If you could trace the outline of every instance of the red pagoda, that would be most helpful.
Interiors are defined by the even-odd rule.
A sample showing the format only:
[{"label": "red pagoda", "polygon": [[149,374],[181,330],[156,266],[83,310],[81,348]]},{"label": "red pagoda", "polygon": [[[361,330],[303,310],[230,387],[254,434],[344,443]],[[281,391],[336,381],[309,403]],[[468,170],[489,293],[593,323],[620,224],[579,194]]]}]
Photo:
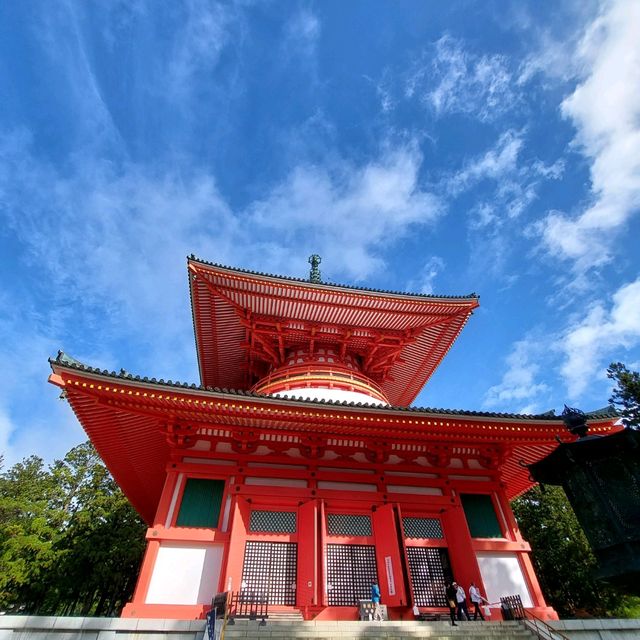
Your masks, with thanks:
[{"label": "red pagoda", "polygon": [[[307,619],[356,619],[358,601],[369,597],[371,583],[378,582],[391,619],[411,618],[415,606],[423,612],[445,611],[444,582],[453,577],[465,588],[474,581],[491,602],[516,593],[539,618],[557,617],[545,603],[529,557],[530,547],[520,534],[508,502],[533,484],[525,465],[541,459],[557,446],[557,438],[571,440],[560,418],[552,414],[520,415],[412,408],[411,404],[452,345],[479,301],[475,294],[460,297],[406,294],[321,283],[315,255],[310,281],[249,272],[208,263],[191,256],[187,263],[201,385],[187,384],[97,370],[60,353],[52,362],[51,382],[60,388],[118,484],[148,525],[146,552],[134,596],[123,612],[123,617],[202,618],[217,591],[267,593],[270,610],[298,611]],[[614,416],[590,415],[592,433],[616,431]]]}]

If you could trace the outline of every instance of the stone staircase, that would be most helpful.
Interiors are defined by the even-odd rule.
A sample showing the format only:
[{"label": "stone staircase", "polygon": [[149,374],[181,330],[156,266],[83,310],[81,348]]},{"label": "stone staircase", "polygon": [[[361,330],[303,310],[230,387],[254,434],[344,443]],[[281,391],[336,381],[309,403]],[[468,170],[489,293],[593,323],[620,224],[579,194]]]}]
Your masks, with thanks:
[{"label": "stone staircase", "polygon": [[361,639],[408,640],[424,639],[437,640],[533,640],[535,635],[524,629],[518,622],[460,622],[454,627],[447,622],[390,621],[378,622],[334,621],[317,621],[295,622],[269,618],[265,621],[235,620],[233,625],[227,625],[224,634],[225,640],[281,640],[294,639],[317,640],[357,640]]},{"label": "stone staircase", "polygon": [[288,611],[269,611],[268,622],[284,622],[294,623],[303,622],[304,620],[302,613],[298,609],[292,610]]}]

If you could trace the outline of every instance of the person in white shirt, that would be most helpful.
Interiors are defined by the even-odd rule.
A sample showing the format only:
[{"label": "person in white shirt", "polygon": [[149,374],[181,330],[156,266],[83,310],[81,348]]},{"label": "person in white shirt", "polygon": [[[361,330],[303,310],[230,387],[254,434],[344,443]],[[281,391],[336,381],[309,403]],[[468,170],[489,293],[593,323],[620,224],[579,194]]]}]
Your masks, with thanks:
[{"label": "person in white shirt", "polygon": [[481,596],[479,588],[472,582],[469,589],[470,598],[474,608],[474,620],[477,620],[478,614],[484,622],[485,619],[480,606],[482,602],[489,603],[486,599]]},{"label": "person in white shirt", "polygon": [[470,620],[470,619],[467,607],[466,595],[464,590],[461,586],[454,582],[453,585],[456,589],[457,610],[458,620]]}]

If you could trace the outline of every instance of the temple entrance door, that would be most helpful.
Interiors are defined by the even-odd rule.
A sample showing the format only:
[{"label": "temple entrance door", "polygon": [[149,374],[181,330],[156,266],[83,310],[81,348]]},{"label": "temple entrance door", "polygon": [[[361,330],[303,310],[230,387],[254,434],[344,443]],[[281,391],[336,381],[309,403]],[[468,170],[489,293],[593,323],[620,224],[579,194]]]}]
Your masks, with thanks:
[{"label": "temple entrance door", "polygon": [[297,543],[291,543],[246,541],[242,578],[242,591],[248,593],[267,594],[270,605],[296,605],[297,553]]},{"label": "temple entrance door", "polygon": [[327,584],[328,604],[335,606],[356,606],[361,599],[370,599],[371,585],[378,582],[375,549],[375,545],[345,544],[327,544]]},{"label": "temple entrance door", "polygon": [[402,515],[401,523],[411,591],[414,605],[421,607],[446,607],[445,583],[452,578],[452,572],[441,522],[438,517],[408,516]]},{"label": "temple entrance door", "polygon": [[415,605],[426,607],[443,607],[447,606],[445,594],[445,583],[450,573],[448,553],[446,548],[422,547],[406,547],[410,575]]}]

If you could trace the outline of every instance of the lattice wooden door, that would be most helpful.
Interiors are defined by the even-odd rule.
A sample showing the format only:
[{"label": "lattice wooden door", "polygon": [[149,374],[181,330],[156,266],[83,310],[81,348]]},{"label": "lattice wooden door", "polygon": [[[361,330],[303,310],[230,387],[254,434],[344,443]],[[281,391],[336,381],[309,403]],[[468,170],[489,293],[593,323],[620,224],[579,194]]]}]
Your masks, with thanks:
[{"label": "lattice wooden door", "polygon": [[447,606],[445,594],[445,581],[450,579],[451,573],[447,549],[442,547],[413,547],[407,546],[406,548],[415,603],[418,606],[424,606],[443,607]]},{"label": "lattice wooden door", "polygon": [[281,543],[246,541],[242,580],[242,590],[251,593],[267,594],[270,605],[296,605],[297,551],[297,543]]},{"label": "lattice wooden door", "polygon": [[378,582],[374,545],[351,545],[327,544],[327,578],[328,604],[339,606],[354,606],[362,599],[369,599],[371,594],[371,585]]}]

